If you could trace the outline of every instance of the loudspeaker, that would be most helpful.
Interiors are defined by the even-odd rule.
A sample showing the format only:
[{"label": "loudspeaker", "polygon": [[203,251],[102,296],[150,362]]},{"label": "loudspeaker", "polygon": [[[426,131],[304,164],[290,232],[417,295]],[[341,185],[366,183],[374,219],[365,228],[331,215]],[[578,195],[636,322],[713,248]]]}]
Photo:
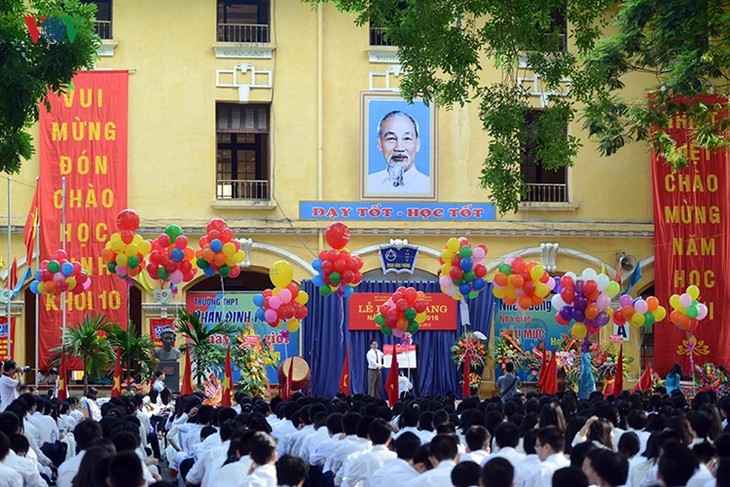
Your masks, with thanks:
[{"label": "loudspeaker", "polygon": [[635,257],[630,255],[626,255],[621,257],[619,261],[621,268],[623,272],[631,272],[636,268],[637,262]]}]

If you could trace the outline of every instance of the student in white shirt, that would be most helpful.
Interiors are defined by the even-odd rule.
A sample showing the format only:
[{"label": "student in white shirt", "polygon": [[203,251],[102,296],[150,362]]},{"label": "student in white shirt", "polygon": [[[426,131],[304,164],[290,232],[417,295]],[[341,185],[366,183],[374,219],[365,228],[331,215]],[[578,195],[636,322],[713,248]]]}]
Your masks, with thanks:
[{"label": "student in white shirt", "polygon": [[253,462],[251,474],[245,480],[241,485],[256,487],[277,487],[278,483],[277,479],[275,463],[277,458],[276,447],[276,441],[272,436],[264,432],[256,431],[249,442],[249,456]]},{"label": "student in white shirt", "polygon": [[396,485],[401,485],[418,477],[419,471],[413,466],[413,460],[416,452],[421,445],[419,437],[411,432],[404,432],[395,441],[395,445],[397,457],[390,461],[374,472],[368,483],[371,486],[377,486],[381,487],[387,484]]},{"label": "student in white shirt", "polygon": [[63,462],[58,468],[57,487],[71,487],[72,482],[78,470],[86,450],[92,446],[96,441],[102,437],[102,429],[98,422],[91,420],[84,420],[77,425],[73,432],[79,453]]},{"label": "student in white shirt", "polygon": [[569,466],[570,462],[563,452],[565,439],[563,434],[554,426],[547,426],[538,430],[535,448],[538,455],[541,461],[540,469],[524,482],[526,487],[540,487],[552,484],[552,476],[555,471],[560,468]]},{"label": "student in white shirt", "polygon": [[491,458],[501,457],[506,459],[515,467],[525,459],[525,455],[517,451],[516,448],[519,442],[519,430],[517,426],[510,422],[502,422],[496,427],[494,437],[497,451],[488,456],[482,463],[483,466]]},{"label": "student in white shirt", "polygon": [[328,436],[324,441],[320,441],[319,444],[314,445],[310,450],[309,458],[304,460],[311,465],[319,465],[324,466],[329,458],[333,455],[336,448],[342,438],[344,437],[342,420],[343,416],[341,413],[332,413],[326,418],[325,425]]},{"label": "student in white shirt", "polygon": [[617,487],[625,485],[627,480],[629,467],[628,462],[621,454],[605,449],[598,449],[595,456],[592,460],[592,467],[596,475],[597,485],[600,487]]},{"label": "student in white shirt", "polygon": [[486,462],[482,469],[481,485],[488,486],[509,486],[514,485],[514,466],[505,458],[499,457],[495,457]]},{"label": "student in white shirt", "polygon": [[247,430],[238,437],[231,440],[231,446],[228,452],[228,458],[223,466],[212,474],[210,484],[216,486],[234,485],[247,477],[252,466],[252,461],[249,455],[248,444],[250,440],[255,432],[251,430]]},{"label": "student in white shirt", "polygon": [[423,473],[405,485],[408,487],[439,487],[451,484],[451,472],[459,458],[458,451],[458,442],[455,435],[436,435],[431,441],[429,445],[429,460],[436,467]]},{"label": "student in white shirt", "polygon": [[276,474],[279,486],[286,487],[301,487],[305,481],[309,468],[309,467],[304,460],[299,457],[288,455],[284,455],[276,461]]},{"label": "student in white shirt", "polygon": [[490,452],[489,446],[491,439],[489,432],[484,426],[478,425],[472,425],[467,430],[465,434],[466,448],[466,453],[460,456],[460,462],[471,461],[481,465]]},{"label": "student in white shirt", "polygon": [[19,389],[20,383],[16,373],[22,373],[22,369],[18,369],[15,362],[11,360],[9,360],[4,363],[2,376],[0,376],[0,411],[4,411],[12,401],[19,397]]},{"label": "student in white shirt", "polygon": [[526,479],[530,478],[533,474],[539,470],[541,462],[536,452],[535,447],[537,436],[537,430],[533,428],[525,432],[523,439],[523,448],[526,455],[524,460],[517,465],[515,467],[514,479],[515,487],[523,487],[525,483]]},{"label": "student in white shirt", "polygon": [[0,433],[0,487],[24,487],[24,482],[21,474],[11,467],[6,465],[5,461],[11,451],[8,436],[1,432]]},{"label": "student in white shirt", "polygon": [[357,487],[373,485],[367,481],[375,472],[391,460],[396,459],[396,453],[390,451],[388,447],[391,441],[391,431],[390,426],[385,420],[378,418],[370,423],[368,433],[368,437],[372,443],[373,447],[370,451],[356,458],[343,477],[342,487]]},{"label": "student in white shirt", "polygon": [[131,451],[127,451],[113,455],[109,461],[107,472],[107,485],[110,487],[132,487],[141,487],[147,485],[143,473],[143,467],[136,454]]}]

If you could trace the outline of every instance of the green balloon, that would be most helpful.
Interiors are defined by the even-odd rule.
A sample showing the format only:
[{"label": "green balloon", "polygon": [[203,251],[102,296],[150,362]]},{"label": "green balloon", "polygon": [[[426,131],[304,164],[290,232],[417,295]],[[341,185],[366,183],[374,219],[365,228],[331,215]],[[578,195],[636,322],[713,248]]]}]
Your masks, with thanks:
[{"label": "green balloon", "polygon": [[375,322],[381,327],[385,325],[385,321],[386,321],[384,316],[380,314],[377,314],[375,318]]},{"label": "green balloon", "polygon": [[[696,319],[699,313],[699,310],[696,304],[691,304],[687,309],[687,315],[692,319]],[[50,262],[49,264],[49,269],[50,267]]]},{"label": "green balloon", "polygon": [[52,260],[48,262],[47,267],[48,271],[52,273],[57,273],[60,269],[60,265],[57,260]]},{"label": "green balloon", "polygon": [[411,321],[408,326],[407,331],[408,333],[415,334],[418,330],[418,323],[415,321]]},{"label": "green balloon", "polygon": [[110,273],[115,274],[116,272],[116,262],[112,261],[107,264],[107,268]]},{"label": "green balloon", "polygon": [[383,327],[382,332],[383,330],[384,335],[388,336],[392,335],[392,330],[386,326],[387,327]]},{"label": "green balloon", "polygon": [[219,269],[219,274],[223,277],[227,277],[230,273],[230,268],[229,266],[224,264]]},{"label": "green balloon", "polygon": [[498,269],[499,271],[500,272],[506,275],[510,275],[512,272],[511,266],[510,265],[506,263],[501,263]]},{"label": "green balloon", "polygon": [[209,266],[209,264],[203,257],[199,257],[196,261],[198,267],[203,270],[208,268]]},{"label": "green balloon", "polygon": [[134,269],[138,266],[140,262],[138,257],[136,256],[130,256],[132,257],[128,257],[128,259],[127,264],[130,269]]},{"label": "green balloon", "polygon": [[472,298],[478,297],[476,296],[480,293],[477,291],[471,291],[468,296],[468,297],[474,299]]},{"label": "green balloon", "polygon": [[411,321],[415,319],[417,313],[416,312],[413,308],[407,308],[404,312],[404,316],[406,320]]},{"label": "green balloon", "polygon": [[332,291],[330,287],[326,285],[324,285],[319,288],[319,290],[320,294],[325,297],[330,296],[332,293]]},{"label": "green balloon", "polygon": [[471,257],[473,252],[472,251],[471,247],[467,246],[462,246],[459,251],[459,253],[460,257],[465,258]]},{"label": "green balloon", "polygon": [[644,315],[645,319],[644,326],[648,327],[652,326],[655,322],[655,318],[652,312],[646,312]]},{"label": "green balloon", "polygon": [[472,282],[475,278],[476,277],[474,271],[469,271],[463,274],[463,281],[466,282]]},{"label": "green balloon", "polygon": [[335,285],[337,285],[339,284],[341,280],[341,276],[340,273],[336,272],[332,272],[329,277],[331,283]]},{"label": "green balloon", "polygon": [[169,225],[165,228],[164,233],[168,235],[170,237],[170,241],[174,243],[177,237],[183,235],[183,231],[181,227],[177,225],[173,224],[172,224],[170,225]]},{"label": "green balloon", "polygon": [[167,280],[169,277],[169,273],[166,268],[165,268],[161,266],[158,269],[158,277],[162,280]]}]

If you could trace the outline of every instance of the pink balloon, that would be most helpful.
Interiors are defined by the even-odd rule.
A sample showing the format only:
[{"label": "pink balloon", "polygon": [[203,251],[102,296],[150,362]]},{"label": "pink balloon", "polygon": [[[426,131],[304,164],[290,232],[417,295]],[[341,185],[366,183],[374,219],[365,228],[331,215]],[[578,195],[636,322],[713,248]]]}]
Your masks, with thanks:
[{"label": "pink balloon", "polygon": [[182,271],[178,270],[176,270],[171,273],[170,273],[169,277],[170,281],[174,284],[179,284],[183,279],[183,275]]},{"label": "pink balloon", "polygon": [[439,282],[442,287],[447,288],[448,288],[448,286],[453,284],[453,282],[450,278],[449,276],[443,275],[439,278]]},{"label": "pink balloon", "polygon": [[278,313],[273,309],[267,309],[265,312],[265,319],[267,323],[276,323],[278,320]]},{"label": "pink balloon", "polygon": [[271,296],[269,300],[269,306],[272,310],[276,310],[277,309],[281,306],[282,302],[280,297],[278,296]]},{"label": "pink balloon", "polygon": [[706,305],[702,303],[698,303],[697,305],[698,309],[698,313],[697,320],[701,320],[705,318],[706,317],[708,313],[708,309]]},{"label": "pink balloon", "polygon": [[121,266],[117,266],[116,268],[116,272],[119,277],[123,277],[122,278],[127,276],[127,270],[126,268]]},{"label": "pink balloon", "polygon": [[281,302],[281,303],[286,304],[291,302],[292,296],[291,292],[288,288],[284,288],[279,291],[279,292],[278,296]]},{"label": "pink balloon", "polygon": [[486,254],[484,249],[480,247],[477,247],[473,249],[473,251],[472,256],[475,261],[480,261],[484,258]]},{"label": "pink balloon", "polygon": [[606,295],[605,293],[601,293],[597,299],[596,300],[596,306],[597,306],[599,310],[603,310],[608,307],[610,306],[610,304],[611,298]]},{"label": "pink balloon", "polygon": [[549,290],[549,291],[553,291],[556,285],[556,281],[554,279],[550,278],[547,282],[546,284]]},{"label": "pink balloon", "polygon": [[624,294],[620,296],[619,301],[622,307],[625,306],[631,305],[633,301],[632,297],[628,294]]},{"label": "pink balloon", "polygon": [[635,303],[634,307],[637,313],[644,314],[648,311],[648,305],[645,300],[641,299]]},{"label": "pink balloon", "polygon": [[398,338],[402,338],[404,336],[404,332],[397,328],[394,328],[392,331],[393,335]]},{"label": "pink balloon", "polygon": [[83,282],[82,287],[83,290],[88,290],[91,286],[91,278],[89,278]]},{"label": "pink balloon", "polygon": [[692,298],[689,294],[685,293],[683,293],[680,297],[680,303],[684,308],[688,308],[692,303]]}]

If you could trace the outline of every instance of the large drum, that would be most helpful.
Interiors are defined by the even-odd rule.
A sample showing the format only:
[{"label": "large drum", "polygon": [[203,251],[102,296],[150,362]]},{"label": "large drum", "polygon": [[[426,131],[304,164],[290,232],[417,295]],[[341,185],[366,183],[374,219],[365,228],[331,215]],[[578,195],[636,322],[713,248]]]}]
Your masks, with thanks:
[{"label": "large drum", "polygon": [[290,368],[290,364],[293,362],[291,366],[292,380],[292,393],[305,389],[310,380],[310,369],[306,361],[298,356],[288,358],[281,363],[278,369],[279,386],[282,387],[286,384],[287,378]]}]

